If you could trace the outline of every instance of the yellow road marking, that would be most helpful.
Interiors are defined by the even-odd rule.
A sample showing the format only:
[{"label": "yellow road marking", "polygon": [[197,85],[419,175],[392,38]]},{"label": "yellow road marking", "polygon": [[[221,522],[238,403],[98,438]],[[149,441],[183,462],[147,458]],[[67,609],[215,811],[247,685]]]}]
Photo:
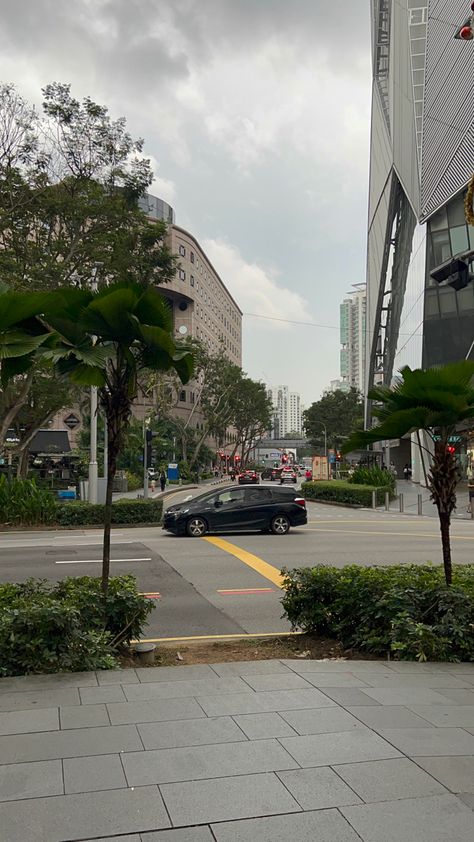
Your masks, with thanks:
[{"label": "yellow road marking", "polygon": [[279,637],[300,635],[304,632],[297,631],[293,632],[287,632],[247,633],[234,634],[212,635],[186,636],[182,637],[157,638],[149,639],[132,640],[131,643],[155,643],[180,642],[198,640],[230,640],[235,639],[244,640],[248,638],[254,638]]},{"label": "yellow road marking", "polygon": [[234,556],[257,572],[262,576],[272,582],[280,588],[283,588],[283,578],[279,570],[259,557],[229,542],[218,537],[210,536],[203,537],[203,539],[224,551]]},{"label": "yellow road marking", "polygon": [[[436,532],[434,533],[418,533],[392,532],[380,530],[381,531],[355,530],[344,530],[342,534],[367,535],[381,536],[386,535],[410,538],[434,538],[438,537]],[[335,529],[321,528],[310,528],[305,531],[311,531],[333,533],[338,533],[339,530]],[[474,541],[474,536],[459,536],[451,535],[451,540],[468,541]]]}]

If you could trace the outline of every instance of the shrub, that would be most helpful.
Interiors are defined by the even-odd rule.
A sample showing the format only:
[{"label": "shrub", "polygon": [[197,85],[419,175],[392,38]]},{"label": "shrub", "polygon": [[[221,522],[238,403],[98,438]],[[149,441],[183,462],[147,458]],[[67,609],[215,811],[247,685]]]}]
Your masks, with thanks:
[{"label": "shrub", "polygon": [[396,478],[392,472],[377,466],[373,466],[369,468],[365,467],[357,467],[347,481],[352,484],[365,485],[376,487],[382,487],[390,492],[391,497],[395,497],[396,493]]},{"label": "shrub", "polygon": [[384,487],[376,487],[365,485],[358,485],[342,480],[331,480],[327,481],[304,482],[301,487],[304,497],[309,500],[334,502],[345,504],[368,507],[372,507],[372,491],[376,491],[376,505],[383,505],[385,497],[385,492],[390,490]]},{"label": "shrub", "polygon": [[284,572],[285,595],[282,601],[284,612],[294,628],[298,627],[305,631],[337,638],[347,647],[352,647],[379,655],[387,655],[388,651],[403,659],[456,661],[461,660],[474,660],[474,565],[458,566],[454,569],[453,586],[446,588],[442,566],[402,565],[387,567],[360,567],[355,565],[342,568],[319,566],[311,568],[301,568]]},{"label": "shrub", "polygon": [[135,491],[143,487],[144,479],[135,473],[127,470],[125,474],[127,482],[128,491]]},{"label": "shrub", "polygon": [[0,523],[7,525],[23,525],[48,524],[54,522],[55,508],[55,499],[49,491],[38,488],[34,480],[20,480],[15,478],[9,481],[4,475],[0,475]]},{"label": "shrub", "polygon": [[[150,500],[122,499],[113,504],[112,511],[112,524],[135,524],[160,523],[162,514],[162,500]],[[79,502],[73,502],[66,504],[60,504],[56,506],[55,522],[59,525],[65,526],[102,525],[104,520],[104,505]]]},{"label": "shrub", "polygon": [[109,593],[104,615],[104,607],[100,594],[100,580],[89,577],[65,580],[57,584],[41,580],[29,580],[25,583],[0,585],[0,676],[65,671],[76,671],[113,668],[117,665],[116,652],[118,646],[140,633],[153,604],[137,592],[135,581],[131,576],[110,578]]}]

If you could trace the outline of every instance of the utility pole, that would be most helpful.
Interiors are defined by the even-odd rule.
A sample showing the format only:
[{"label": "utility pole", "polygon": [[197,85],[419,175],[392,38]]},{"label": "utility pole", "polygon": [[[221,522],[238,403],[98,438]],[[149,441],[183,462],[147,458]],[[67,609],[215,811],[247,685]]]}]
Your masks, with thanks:
[{"label": "utility pole", "polygon": [[[90,396],[90,456],[88,478],[88,502],[94,504],[98,503],[98,474],[97,451],[97,387],[92,385]],[[91,282],[92,293],[97,291],[97,272],[98,266],[95,265]],[[93,344],[95,344],[96,337],[92,337]]]}]

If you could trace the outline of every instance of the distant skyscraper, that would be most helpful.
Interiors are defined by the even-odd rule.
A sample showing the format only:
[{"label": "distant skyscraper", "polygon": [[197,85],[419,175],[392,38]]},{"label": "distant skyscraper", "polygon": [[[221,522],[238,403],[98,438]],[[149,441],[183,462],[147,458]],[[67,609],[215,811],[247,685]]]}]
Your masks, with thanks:
[{"label": "distant skyscraper", "polygon": [[303,410],[300,393],[290,392],[288,386],[284,385],[268,388],[268,393],[273,405],[273,428],[271,434],[272,438],[281,438],[287,435],[288,432],[302,432],[302,414]]},{"label": "distant skyscraper", "polygon": [[340,374],[342,383],[341,388],[345,390],[354,387],[364,394],[365,390],[366,331],[366,287],[365,283],[354,285],[354,291],[350,293],[340,306]]}]

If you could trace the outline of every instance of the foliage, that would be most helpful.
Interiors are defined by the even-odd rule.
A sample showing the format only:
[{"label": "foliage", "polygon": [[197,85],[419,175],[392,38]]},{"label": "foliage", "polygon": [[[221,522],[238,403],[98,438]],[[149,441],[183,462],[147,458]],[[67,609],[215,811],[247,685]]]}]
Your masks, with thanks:
[{"label": "foliage", "polygon": [[290,571],[285,570],[283,608],[292,625],[306,631],[339,639],[345,647],[352,647],[382,656],[390,652],[401,659],[457,661],[462,660],[474,660],[474,566],[455,566],[452,588],[445,585],[442,567],[425,565],[400,565],[388,567],[364,567],[355,565],[339,568],[319,566],[311,568],[301,568]]},{"label": "foliage", "polygon": [[233,392],[232,424],[237,433],[237,446],[240,446],[242,454],[242,468],[246,465],[250,451],[254,441],[262,436],[271,427],[272,415],[272,402],[268,395],[265,384],[254,380],[242,374],[238,379]]},{"label": "foliage", "polygon": [[348,392],[337,390],[326,394],[318,401],[312,404],[303,414],[303,424],[307,437],[311,439],[313,447],[320,448],[324,441],[324,425],[327,431],[327,448],[339,449],[343,440],[347,438],[353,430],[363,424],[363,405],[359,392],[352,387]]},{"label": "foliage", "polygon": [[375,465],[371,467],[357,467],[349,477],[348,482],[353,484],[368,485],[375,487],[383,487],[390,490],[391,497],[394,497],[396,493],[396,478],[392,472]]},{"label": "foliage", "polygon": [[143,488],[143,481],[144,483],[143,477],[131,472],[132,471],[126,471],[125,474],[127,481],[128,491],[134,491]]},{"label": "foliage", "polygon": [[149,600],[138,594],[133,576],[111,578],[108,598],[105,610],[99,580],[89,577],[68,579],[56,584],[42,580],[31,579],[24,583],[0,585],[0,676],[16,675],[30,673],[47,673],[114,668],[117,664],[115,653],[118,646],[140,635],[152,606]]},{"label": "foliage", "polygon": [[372,507],[372,492],[376,491],[376,505],[383,505],[385,498],[385,492],[390,491],[389,487],[371,486],[363,484],[359,485],[342,480],[331,480],[327,481],[304,482],[301,487],[304,497],[309,500],[333,502],[345,505],[350,505],[368,507]]},{"label": "foliage", "polygon": [[429,464],[427,482],[431,497],[437,507],[440,526],[446,583],[450,585],[452,578],[452,567],[450,537],[450,519],[456,505],[456,487],[459,477],[455,456],[449,445],[458,425],[474,418],[474,389],[471,384],[474,376],[474,361],[463,361],[426,370],[404,367],[400,373],[400,379],[393,388],[382,386],[372,388],[367,397],[374,402],[373,413],[380,423],[368,431],[355,431],[342,448],[346,452],[383,440],[402,437],[408,433],[424,431],[432,441],[432,453],[427,452],[425,457]]},{"label": "foliage", "polygon": [[[134,500],[124,499],[112,504],[112,524],[156,524],[161,521],[162,511],[162,500]],[[102,525],[104,521],[104,505],[79,502],[71,502],[56,505],[55,523],[61,526]]]},{"label": "foliage", "polygon": [[4,475],[0,475],[0,523],[4,525],[39,525],[53,523],[55,519],[56,505],[53,495],[48,491],[39,489],[34,480],[25,480],[13,479],[9,482]]}]

